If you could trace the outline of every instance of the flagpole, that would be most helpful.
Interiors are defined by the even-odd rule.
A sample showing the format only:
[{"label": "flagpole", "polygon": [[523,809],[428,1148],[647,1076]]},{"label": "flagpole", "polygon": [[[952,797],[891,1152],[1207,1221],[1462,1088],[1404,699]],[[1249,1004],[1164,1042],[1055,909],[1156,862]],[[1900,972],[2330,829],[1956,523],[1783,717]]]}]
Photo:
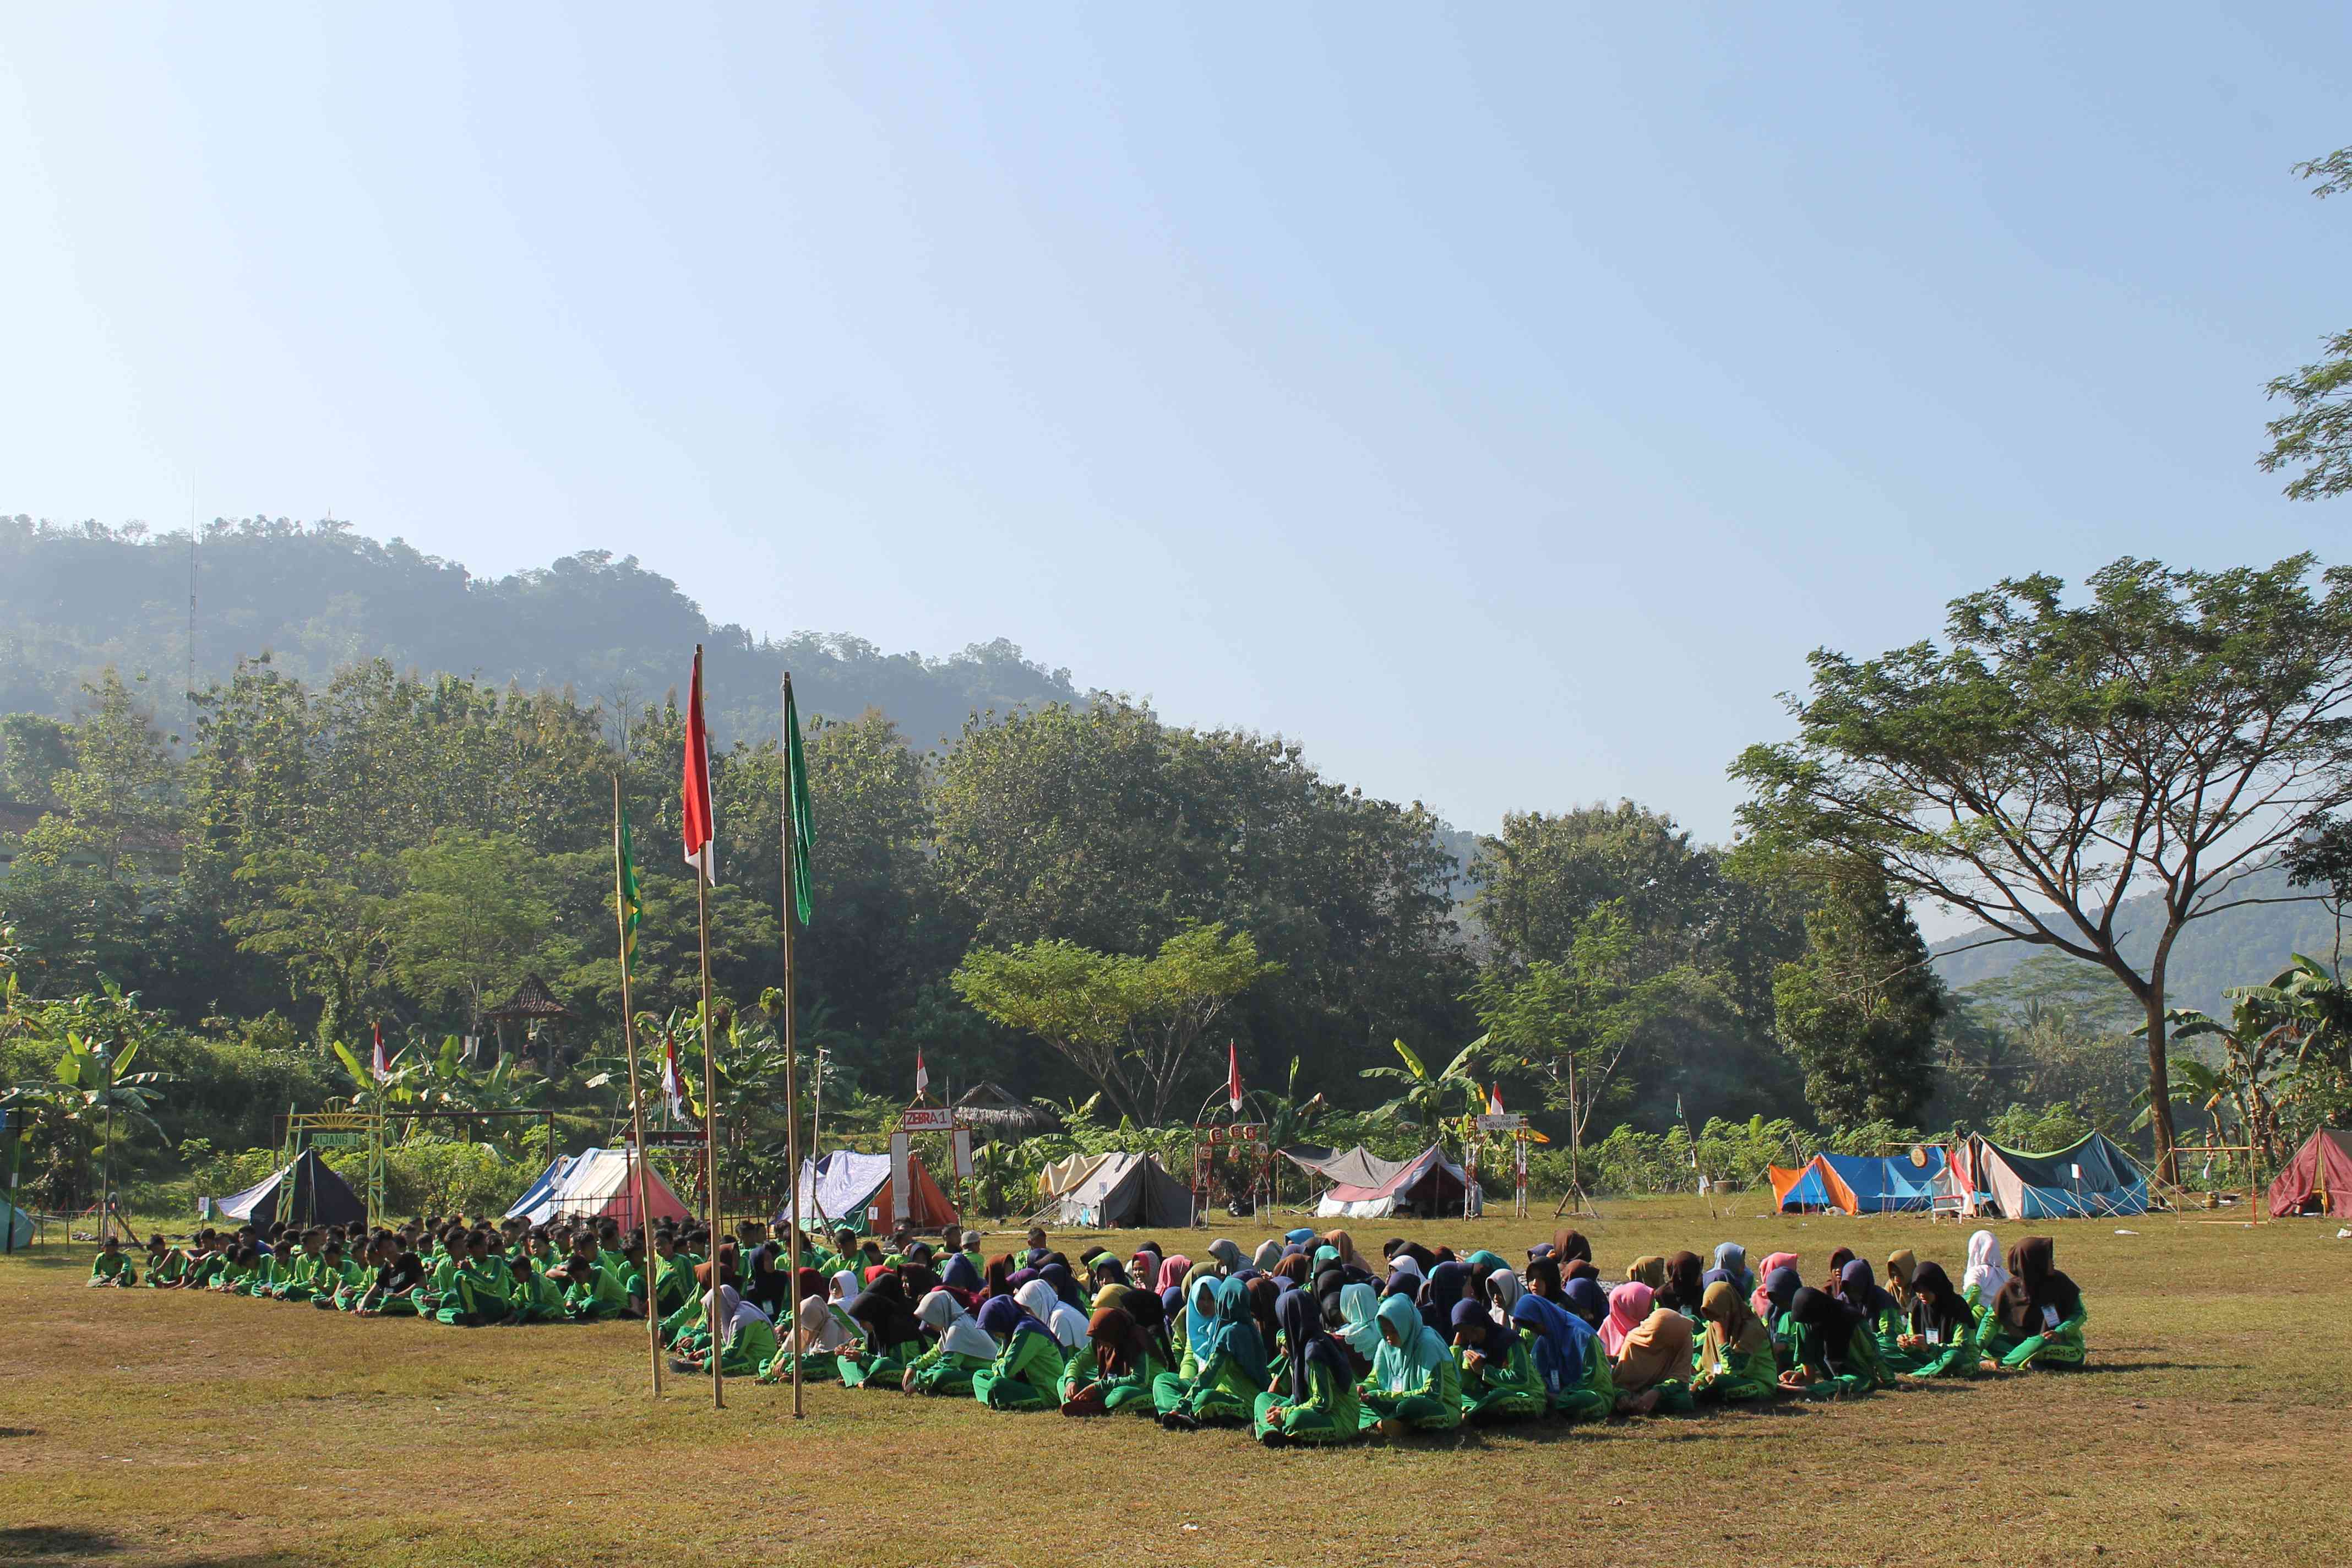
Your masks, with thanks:
[{"label": "flagpole", "polygon": [[661,1387],[661,1346],[650,1198],[637,1050],[635,1038],[630,961],[632,947],[628,911],[625,906],[622,798],[618,772],[612,775],[614,818],[614,837],[616,884],[616,921],[619,925],[621,991],[634,1146],[635,1183],[638,1200],[649,1343],[651,1394],[657,1399]]},{"label": "flagpole", "polygon": [[[783,1040],[787,1111],[787,1163],[792,1183],[789,1252],[789,1333],[798,1336],[802,1226],[799,1141],[797,1115],[794,933],[797,913],[795,888],[795,797],[793,711],[791,673],[786,670],[782,679],[782,786],[780,817],[782,886],[782,948],[783,969]],[[807,1347],[796,1344],[793,1360],[793,1414],[796,1421],[804,1417],[803,1362]]]},{"label": "flagpole", "polygon": [[[723,1239],[719,1205],[716,1105],[718,1089],[711,1027],[712,1006],[708,896],[709,863],[694,860],[697,890],[700,985],[699,1022],[704,1058],[704,1160],[710,1278],[706,1301],[706,1321],[709,1338],[709,1353],[715,1408],[724,1409],[723,1373],[724,1325],[720,1321],[722,1279],[719,1259]],[[689,716],[688,765],[693,762],[689,747],[699,739],[705,747],[699,786],[707,807],[710,803],[707,733],[703,732],[700,676],[703,648],[697,645]],[[715,851],[708,838],[701,849],[715,861]],[[715,840],[715,821],[705,825]],[[682,802],[682,812],[693,803]]]}]

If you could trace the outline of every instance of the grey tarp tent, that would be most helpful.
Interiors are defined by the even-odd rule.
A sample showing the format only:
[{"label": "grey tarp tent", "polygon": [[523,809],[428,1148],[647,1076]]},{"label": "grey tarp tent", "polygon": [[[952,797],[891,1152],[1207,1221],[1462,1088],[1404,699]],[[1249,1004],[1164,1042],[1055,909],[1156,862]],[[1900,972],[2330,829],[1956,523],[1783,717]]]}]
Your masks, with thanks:
[{"label": "grey tarp tent", "polygon": [[292,1163],[255,1185],[216,1202],[215,1207],[222,1215],[266,1234],[269,1224],[281,1218],[295,1226],[364,1226],[369,1218],[363,1201],[312,1149],[304,1149]]},{"label": "grey tarp tent", "polygon": [[1065,1190],[1035,1217],[1037,1223],[1068,1226],[1190,1226],[1194,1219],[1193,1194],[1168,1173],[1154,1155],[1116,1152],[1104,1155],[1073,1185]]}]

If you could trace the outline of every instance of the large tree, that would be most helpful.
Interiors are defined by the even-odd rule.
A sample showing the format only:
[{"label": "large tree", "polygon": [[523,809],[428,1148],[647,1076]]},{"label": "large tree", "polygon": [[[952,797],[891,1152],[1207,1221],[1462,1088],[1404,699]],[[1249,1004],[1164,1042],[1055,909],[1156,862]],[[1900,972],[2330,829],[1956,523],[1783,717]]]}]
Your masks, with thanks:
[{"label": "large tree", "polygon": [[[2268,396],[2287,401],[2292,411],[2267,424],[2273,444],[2259,461],[2266,473],[2286,468],[2302,470],[2284,489],[2292,499],[2321,499],[2352,491],[2352,328],[2323,339],[2323,358],[2267,384]],[[2314,195],[2324,198],[2352,190],[2352,146],[2295,166],[2296,175],[2315,182]]]},{"label": "large tree", "polygon": [[[1811,694],[1790,701],[1799,737],[1747,750],[1730,770],[1756,792],[1742,818],[1764,842],[1881,863],[1894,889],[1977,918],[2002,939],[2047,946],[2107,968],[2138,1000],[2146,1018],[2156,1163],[2172,1175],[2165,1020],[2167,962],[2184,926],[2258,899],[2244,883],[2299,835],[2352,800],[2352,572],[2294,556],[2268,568],[2202,573],[2125,558],[2093,574],[2088,603],[2064,604],[2061,581],[2044,574],[2015,579],[1951,603],[1946,649],[1924,642],[1863,661],[1826,649],[1812,654]],[[2128,897],[2156,891],[2161,928],[2144,967],[2126,959],[2117,914]]]},{"label": "large tree", "polygon": [[1776,1022],[1780,1036],[1804,1068],[1806,1100],[1818,1117],[1831,1126],[1851,1126],[1875,1120],[1914,1126],[1935,1088],[1937,1027],[1947,1010],[1942,986],[1928,967],[1928,955],[1912,916],[1874,867],[1864,866],[1830,877],[1821,901],[1806,917],[1809,948],[1800,960],[1781,965],[1775,982]]}]

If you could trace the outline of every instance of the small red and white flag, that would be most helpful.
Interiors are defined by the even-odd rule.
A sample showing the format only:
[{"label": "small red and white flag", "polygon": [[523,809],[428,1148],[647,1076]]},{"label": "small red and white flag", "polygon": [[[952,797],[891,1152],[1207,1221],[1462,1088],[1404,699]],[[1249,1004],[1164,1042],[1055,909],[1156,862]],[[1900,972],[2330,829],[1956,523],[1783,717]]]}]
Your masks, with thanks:
[{"label": "small red and white flag", "polygon": [[372,1075],[375,1082],[382,1083],[390,1081],[392,1074],[382,1035],[380,1022],[372,1026],[373,1032],[373,1045],[371,1066]]},{"label": "small red and white flag", "polygon": [[709,743],[703,711],[701,649],[698,647],[693,663],[684,748],[682,784],[684,859],[696,867],[706,884],[716,885],[714,829]]},{"label": "small red and white flag", "polygon": [[666,1037],[661,1080],[661,1088],[674,1120],[684,1121],[688,1117],[685,1090],[675,1036]]},{"label": "small red and white flag", "polygon": [[1229,1110],[1238,1114],[1242,1107],[1243,1091],[1237,1057],[1237,1047],[1233,1042],[1229,1042],[1229,1067],[1228,1091]]},{"label": "small red and white flag", "polygon": [[1492,1085],[1487,1099],[1487,1115],[1505,1115],[1505,1109],[1498,1085]]},{"label": "small red and white flag", "polygon": [[926,1094],[929,1079],[921,1049],[919,1046],[914,1079],[916,1095],[919,1100]]}]

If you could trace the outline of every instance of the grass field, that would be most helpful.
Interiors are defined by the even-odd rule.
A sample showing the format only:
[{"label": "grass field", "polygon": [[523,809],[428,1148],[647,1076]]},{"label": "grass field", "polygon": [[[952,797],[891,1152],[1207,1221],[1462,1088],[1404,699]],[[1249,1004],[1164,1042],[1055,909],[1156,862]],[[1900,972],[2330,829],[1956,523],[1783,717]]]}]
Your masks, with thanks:
[{"label": "grass field", "polygon": [[[1570,1427],[1549,1425],[1328,1452],[1265,1452],[1235,1432],[1171,1435],[1141,1419],[1073,1420],[822,1387],[795,1425],[787,1391],[731,1384],[729,1409],[712,1411],[708,1384],[680,1380],[650,1402],[642,1325],[463,1331],[201,1294],[85,1291],[90,1247],[52,1246],[0,1266],[0,1560],[162,1563],[1239,1563],[1693,1562],[1844,1563],[2338,1561],[2348,1471],[2338,1457],[2352,1379],[2352,1247],[2329,1221],[2224,1227],[2149,1217],[2044,1226],[2089,1301],[2091,1367],[1892,1392],[1860,1402]],[[1603,1205],[1608,1218],[1583,1226],[1609,1275],[1637,1255],[1741,1240],[1752,1257],[1794,1249],[1811,1279],[1840,1244],[1874,1259],[1905,1245],[1958,1272],[1966,1232],[1910,1218],[1708,1218],[1695,1200]],[[1551,1226],[1507,1220],[1354,1229],[1520,1255]],[[1185,1234],[1191,1255],[1221,1232],[1254,1247],[1265,1224]]]}]

